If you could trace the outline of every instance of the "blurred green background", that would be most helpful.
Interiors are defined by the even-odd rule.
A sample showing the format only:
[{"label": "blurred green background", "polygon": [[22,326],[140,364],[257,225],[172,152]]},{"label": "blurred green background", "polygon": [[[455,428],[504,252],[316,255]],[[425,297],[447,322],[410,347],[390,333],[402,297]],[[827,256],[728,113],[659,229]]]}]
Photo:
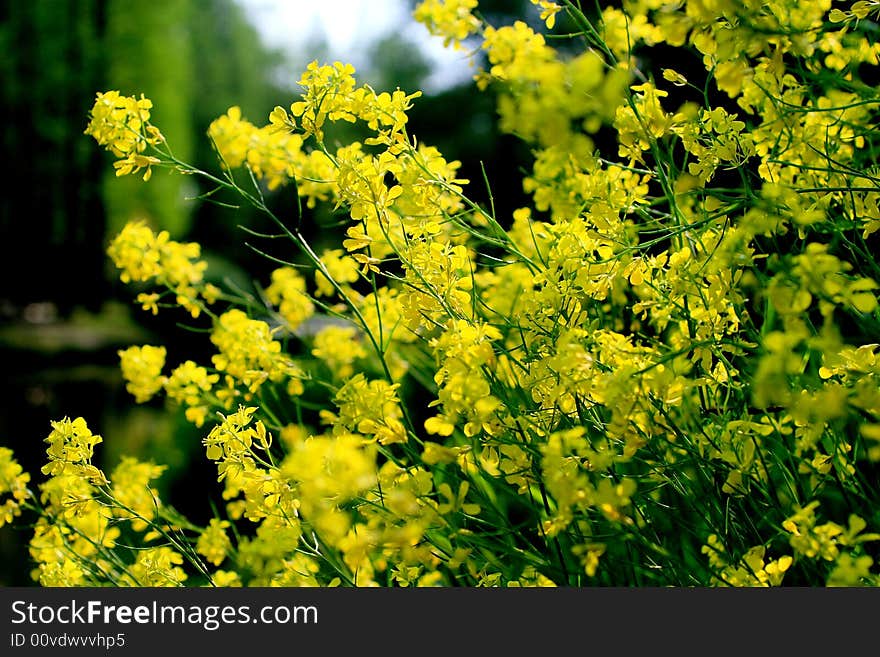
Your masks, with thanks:
[{"label": "blurred green background", "polygon": [[[181,329],[182,315],[169,311],[152,317],[133,302],[136,293],[120,284],[105,251],[108,242],[129,219],[143,216],[178,240],[201,242],[211,276],[246,286],[265,279],[273,264],[245,247],[241,224],[260,231],[266,220],[245,209],[237,211],[194,199],[204,191],[195,179],[156,170],[149,184],[134,176],[115,178],[109,155],[83,133],[96,92],[115,88],[126,95],[143,93],[154,102],[153,119],[180,158],[212,172],[218,168],[205,133],[210,122],[236,104],[248,119],[262,126],[274,105],[289,105],[297,94],[296,80],[307,61],[326,58],[329,49],[321,34],[292,31],[287,49],[266,46],[245,6],[234,0],[6,0],[0,4],[0,71],[3,115],[4,193],[0,195],[0,281],[0,353],[5,371],[0,383],[0,444],[10,447],[38,485],[50,420],[81,416],[106,440],[98,449],[98,463],[109,471],[124,452],[169,465],[159,485],[164,499],[198,522],[211,511],[201,494],[216,478],[199,445],[203,432],[186,423],[180,412],[159,400],[138,406],[125,390],[118,369],[117,350],[133,344],[165,344],[172,363],[188,358],[209,363],[210,345],[203,334]],[[496,133],[494,100],[466,82],[426,93],[411,111],[410,132],[462,163],[461,175],[472,180],[467,193],[478,202],[487,198],[480,167],[485,165],[499,218],[525,203],[518,168],[529,153],[512,137]],[[377,35],[362,51],[358,79],[380,88],[418,89],[434,70],[409,32],[401,28]],[[27,549],[32,518],[22,517],[17,525],[0,528],[0,586],[32,585]],[[516,16],[538,17],[528,0],[481,2],[481,8],[495,25],[511,22]],[[320,207],[305,218],[312,240],[336,242],[339,219]],[[270,204],[282,217],[293,216],[291,189],[281,189],[269,195]],[[417,1],[400,0],[410,11]]]}]

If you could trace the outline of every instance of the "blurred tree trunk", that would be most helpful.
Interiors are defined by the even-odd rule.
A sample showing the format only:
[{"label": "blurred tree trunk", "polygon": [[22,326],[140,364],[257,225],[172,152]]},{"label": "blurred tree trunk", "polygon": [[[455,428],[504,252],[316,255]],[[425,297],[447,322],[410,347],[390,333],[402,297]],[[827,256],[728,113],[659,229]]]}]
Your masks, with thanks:
[{"label": "blurred tree trunk", "polygon": [[[104,220],[98,170],[102,167],[100,154],[83,134],[85,113],[91,105],[97,85],[102,79],[100,36],[103,30],[104,14],[102,0],[50,2],[8,2],[0,4],[0,69],[3,79],[0,94],[6,167],[2,178],[5,189],[0,196],[0,274],[4,280],[0,301],[16,304],[34,300],[56,299],[62,307],[84,297],[79,289],[85,282],[100,289],[104,227]],[[69,118],[73,116],[83,117],[77,123]]]}]

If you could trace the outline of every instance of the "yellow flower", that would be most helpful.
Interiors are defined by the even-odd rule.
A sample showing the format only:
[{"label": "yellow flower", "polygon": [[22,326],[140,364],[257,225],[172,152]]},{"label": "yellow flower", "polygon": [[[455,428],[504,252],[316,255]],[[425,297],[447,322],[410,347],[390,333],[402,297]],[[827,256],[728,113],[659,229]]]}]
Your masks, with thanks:
[{"label": "yellow flower", "polygon": [[532,4],[538,6],[541,10],[540,19],[544,21],[548,30],[552,30],[555,25],[556,18],[556,14],[562,10],[562,7],[555,2],[551,2],[547,0],[530,0]]},{"label": "yellow flower", "polygon": [[331,418],[336,426],[346,431],[355,432],[375,438],[380,444],[400,443],[407,441],[407,435],[402,422],[403,414],[397,394],[398,384],[392,384],[380,379],[368,381],[362,373],[357,373],[344,384],[335,395],[334,400],[340,409],[337,417],[325,413],[325,417]]},{"label": "yellow flower", "polygon": [[163,384],[167,395],[171,398],[190,407],[199,406],[203,401],[206,395],[219,380],[219,374],[209,374],[206,368],[199,366],[193,361],[187,360],[172,371]]},{"label": "yellow flower", "polygon": [[325,362],[337,378],[346,379],[354,373],[353,363],[367,356],[367,352],[362,343],[357,330],[354,326],[341,326],[329,325],[315,333],[312,354]]},{"label": "yellow flower", "polygon": [[117,175],[124,175],[145,168],[144,180],[149,180],[151,173],[151,166],[160,162],[157,157],[142,155],[148,145],[157,145],[165,140],[160,131],[149,123],[152,102],[141,94],[140,98],[121,96],[117,90],[97,94],[95,102],[90,112],[90,120],[85,132],[120,159],[114,165],[117,170]]},{"label": "yellow flower", "polygon": [[151,587],[173,587],[180,586],[187,578],[185,571],[180,567],[183,562],[183,556],[178,552],[167,546],[162,546],[138,551],[134,562],[126,572],[123,579],[125,584],[130,586]]},{"label": "yellow flower", "polygon": [[111,473],[112,493],[119,506],[114,509],[119,517],[131,519],[132,530],[143,531],[156,516],[161,504],[156,491],[149,485],[150,481],[159,477],[165,470],[167,466],[161,466],[151,462],[142,462],[132,456],[123,456],[120,462]]},{"label": "yellow flower", "polygon": [[470,487],[469,481],[462,481],[457,492],[453,493],[451,486],[445,482],[438,485],[437,491],[446,501],[438,505],[438,512],[443,515],[460,512],[469,515],[478,515],[482,508],[477,504],[464,502]]},{"label": "yellow flower", "polygon": [[226,380],[230,390],[228,394],[218,390],[217,397],[235,396],[235,384],[237,380],[245,384],[252,395],[267,381],[280,381],[287,377],[297,377],[301,375],[301,371],[281,349],[281,343],[273,339],[272,331],[265,321],[250,319],[241,309],[233,308],[219,317],[214,326],[211,336],[211,341],[220,351],[211,358],[216,369],[233,377]]},{"label": "yellow flower", "polygon": [[223,562],[232,546],[231,542],[226,532],[231,525],[229,521],[222,521],[216,518],[212,518],[209,522],[209,524],[202,532],[197,540],[196,549],[198,553],[206,557],[209,562],[216,566]]},{"label": "yellow flower", "polygon": [[102,437],[91,432],[84,418],[78,417],[72,420],[66,417],[62,421],[51,421],[52,431],[44,441],[50,443],[46,451],[50,461],[41,468],[42,473],[50,475],[73,474],[82,476],[95,485],[106,484],[106,479],[101,471],[91,465],[95,445],[103,441]]},{"label": "yellow flower", "polygon": [[271,274],[271,283],[266,289],[266,296],[269,302],[279,307],[279,312],[286,322],[291,330],[295,330],[310,317],[314,314],[314,303],[307,294],[305,280],[299,272],[292,267],[285,266],[274,270]]},{"label": "yellow flower", "polygon": [[[143,220],[129,221],[121,232],[115,236],[108,247],[107,252],[120,272],[120,280],[126,283],[152,281],[173,291],[179,304],[189,311],[194,318],[202,311],[197,299],[201,292],[209,302],[216,296],[216,287],[203,284],[203,278],[207,263],[199,259],[201,248],[198,243],[182,243],[171,240],[168,231],[153,232]],[[156,315],[158,295],[143,293],[137,298],[145,310],[150,309]]]},{"label": "yellow flower", "polygon": [[19,516],[21,504],[31,495],[26,486],[31,478],[14,459],[12,449],[0,447],[0,495],[11,493],[13,499],[6,499],[0,509],[0,526],[11,523],[14,517]]},{"label": "yellow flower", "polygon": [[684,86],[688,84],[687,78],[673,69],[669,68],[664,68],[662,71],[662,75],[664,79],[671,82],[677,86]]},{"label": "yellow flower", "polygon": [[137,403],[142,403],[150,400],[165,385],[167,378],[160,373],[165,363],[166,351],[165,347],[159,346],[145,345],[141,346],[133,346],[117,352],[119,356],[123,378],[126,380],[126,389],[134,396]]},{"label": "yellow flower", "polygon": [[[357,281],[359,277],[359,265],[351,256],[346,255],[342,249],[326,249],[320,254],[320,259],[329,274],[336,283],[343,286]],[[317,287],[316,295],[331,297],[337,292],[330,281],[319,269],[315,271],[315,280]]]},{"label": "yellow flower", "polygon": [[470,12],[478,6],[478,0],[423,0],[416,7],[413,13],[415,20],[424,24],[432,35],[443,37],[443,46],[452,45],[454,49],[460,49],[462,41],[480,29],[480,21]]}]

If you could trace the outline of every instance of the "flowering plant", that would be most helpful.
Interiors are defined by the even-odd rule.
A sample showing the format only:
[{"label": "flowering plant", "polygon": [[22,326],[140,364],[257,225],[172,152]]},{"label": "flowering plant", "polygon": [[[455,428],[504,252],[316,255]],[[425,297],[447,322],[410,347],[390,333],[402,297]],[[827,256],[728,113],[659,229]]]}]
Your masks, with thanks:
[{"label": "flowering plant", "polygon": [[[150,286],[136,301],[153,314],[175,304],[206,325],[215,353],[209,362],[168,362],[165,346],[138,344],[120,352],[122,372],[137,403],[162,394],[203,431],[205,457],[215,463],[224,506],[206,526],[195,526],[160,499],[151,486],[164,467],[126,457],[108,475],[91,463],[100,440],[80,417],[53,422],[43,480],[35,491],[7,448],[0,451],[5,523],[29,506],[40,510],[29,549],[42,585],[399,586],[875,585],[879,513],[876,467],[880,457],[880,368],[876,241],[880,221],[874,128],[880,96],[863,77],[879,63],[875,1],[834,8],[830,0],[632,0],[586,13],[578,2],[533,0],[541,21],[494,26],[480,16],[477,0],[424,0],[413,15],[454,49],[475,39],[486,59],[475,86],[496,91],[499,127],[528,143],[534,158],[521,184],[533,201],[507,217],[469,198],[459,165],[409,132],[407,113],[421,94],[359,86],[351,65],[311,63],[301,75],[302,96],[255,126],[233,106],[207,132],[220,158],[217,172],[200,171],[177,159],[150,115],[150,100],[99,92],[86,131],[115,156],[117,176],[165,167],[200,178],[266,213],[291,249],[256,296],[207,282],[199,244],[177,242],[145,221],[133,221],[114,238],[108,251],[123,281]],[[348,220],[337,247],[317,252],[296,226],[279,219],[266,204],[264,190],[282,190],[298,200],[301,222],[317,204],[330,204]],[[369,135],[361,141],[332,145],[324,133],[337,122],[357,123]],[[656,65],[670,48],[697,57],[700,75]],[[572,31],[553,33],[563,19]]]}]

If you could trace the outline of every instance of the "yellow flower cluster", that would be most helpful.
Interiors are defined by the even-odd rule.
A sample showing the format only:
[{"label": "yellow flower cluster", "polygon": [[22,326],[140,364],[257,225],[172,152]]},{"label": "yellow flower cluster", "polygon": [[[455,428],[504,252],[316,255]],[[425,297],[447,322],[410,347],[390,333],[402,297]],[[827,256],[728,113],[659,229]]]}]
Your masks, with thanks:
[{"label": "yellow flower cluster", "polygon": [[110,479],[112,483],[111,492],[116,504],[115,511],[117,516],[131,520],[132,531],[143,531],[150,527],[161,505],[157,492],[148,485],[151,480],[159,478],[167,467],[150,462],[142,462],[130,456],[124,456],[111,473]]},{"label": "yellow flower cluster", "polygon": [[[266,181],[268,189],[273,190],[284,184],[297,173],[314,181],[299,191],[310,198],[309,203],[313,207],[316,199],[326,200],[327,185],[322,186],[320,172],[330,162],[323,162],[322,154],[318,152],[310,159],[302,150],[303,140],[301,136],[278,128],[273,122],[260,129],[243,118],[239,107],[233,106],[222,116],[213,121],[209,127],[208,134],[222,159],[223,165],[229,169],[235,169],[246,164],[257,177]],[[306,172],[316,174],[309,176]]]},{"label": "yellow flower cluster", "polygon": [[[577,4],[533,0],[534,24],[552,29],[561,18],[578,35],[564,48],[522,19],[500,27],[482,22],[476,0],[424,0],[413,15],[449,45],[473,38],[486,62],[475,83],[494,89],[500,130],[522,139],[532,155],[522,185],[531,202],[505,216],[468,198],[459,163],[409,135],[408,111],[419,94],[359,85],[351,64],[311,62],[301,77],[299,98],[272,111],[264,128],[250,124],[234,106],[208,131],[227,171],[245,166],[272,191],[291,181],[309,209],[323,202],[347,214],[344,230],[317,249],[273,215],[301,261],[273,269],[261,294],[245,297],[206,285],[198,244],[180,244],[138,222],[126,227],[107,250],[126,282],[164,285],[194,318],[204,317],[215,352],[208,367],[186,359],[165,375],[165,346],[133,346],[118,353],[128,389],[139,403],[162,394],[186,408],[186,418],[204,429],[205,456],[217,465],[224,507],[206,526],[181,528],[155,492],[162,466],[125,458],[107,479],[92,462],[95,437],[81,418],[54,423],[31,550],[40,583],[178,585],[195,581],[226,585],[536,586],[631,583],[738,586],[878,584],[872,552],[877,494],[869,480],[880,457],[877,268],[871,257],[880,223],[873,144],[877,94],[860,79],[858,63],[876,62],[879,51],[859,22],[871,13],[863,4],[831,12],[830,0],[694,1],[628,0],[588,15]],[[110,92],[95,108],[88,132],[122,158],[160,142],[148,124],[149,101],[123,101]],[[8,454],[0,454],[0,493],[12,493],[1,522],[9,522],[29,498],[26,476]],[[706,71],[654,67],[656,47],[688,49]],[[334,122],[359,123],[369,136],[329,148],[325,140]],[[120,566],[120,526],[144,545]],[[139,302],[155,311],[159,295],[142,295]]]},{"label": "yellow flower cluster", "polygon": [[[207,263],[199,259],[202,247],[196,242],[184,243],[171,240],[168,232],[163,230],[156,233],[142,221],[132,221],[127,224],[119,234],[115,236],[108,248],[108,254],[120,272],[120,278],[124,283],[137,282],[151,282],[164,287],[175,295],[176,303],[187,310],[194,318],[199,316],[203,309],[203,302],[212,303],[220,290],[203,280]],[[158,311],[157,302],[161,295],[141,293],[138,298],[146,310],[150,309],[155,315]]]},{"label": "yellow flower cluster", "polygon": [[71,475],[80,477],[94,485],[106,485],[106,479],[100,469],[91,464],[95,446],[103,441],[102,437],[91,432],[84,418],[78,417],[73,420],[67,418],[52,422],[52,431],[44,441],[50,443],[46,451],[50,461],[41,468],[42,473],[50,476]]},{"label": "yellow flower cluster", "polygon": [[720,538],[713,533],[707,539],[707,543],[702,549],[702,553],[707,554],[710,564],[717,569],[716,583],[721,586],[760,587],[779,586],[782,582],[785,573],[791,566],[794,559],[790,556],[784,556],[769,562],[765,562],[766,547],[762,546],[756,546],[749,549],[741,558],[738,563],[728,563],[726,554]]},{"label": "yellow flower cluster", "polygon": [[135,402],[142,403],[148,401],[161,389],[165,381],[161,373],[165,364],[166,348],[162,346],[143,345],[139,347],[133,346],[118,352],[122,374],[126,382],[126,388],[135,398]]},{"label": "yellow flower cluster", "polygon": [[212,361],[218,372],[226,373],[229,385],[237,381],[243,383],[252,395],[266,381],[278,381],[290,376],[295,380],[301,375],[301,371],[287,354],[282,352],[281,343],[273,338],[273,332],[265,321],[250,319],[244,312],[238,309],[231,309],[219,317],[211,334],[211,341],[220,352],[212,357]]},{"label": "yellow flower cluster", "polygon": [[0,509],[0,527],[12,523],[13,519],[21,514],[21,504],[31,496],[27,488],[30,477],[14,459],[12,449],[0,447],[0,495],[11,495],[11,498],[7,498]]},{"label": "yellow flower cluster", "polygon": [[286,323],[288,329],[295,330],[314,314],[314,304],[306,292],[306,282],[296,269],[289,267],[282,267],[273,271],[271,275],[271,283],[266,289],[266,296],[269,302],[279,307],[279,313]]},{"label": "yellow flower cluster", "polygon": [[52,423],[52,431],[46,439],[49,462],[42,471],[50,477],[39,485],[39,514],[30,543],[30,555],[36,566],[32,574],[43,586],[80,586],[100,582],[121,586],[168,586],[183,582],[187,576],[181,567],[183,556],[171,547],[148,547],[133,551],[131,563],[125,564],[116,552],[124,532],[138,532],[144,541],[153,540],[174,526],[165,519],[165,509],[150,481],[159,478],[166,468],[151,462],[143,462],[131,456],[123,456],[109,478],[93,463],[94,447],[102,442],[102,438],[91,431],[83,418],[65,419]]},{"label": "yellow flower cluster", "polygon": [[202,426],[204,422],[210,406],[205,403],[205,399],[219,380],[220,376],[216,373],[209,373],[206,368],[197,364],[193,361],[187,360],[173,370],[164,382],[164,388],[168,397],[186,406],[185,416],[197,426]]},{"label": "yellow flower cluster", "polygon": [[432,35],[442,37],[444,46],[452,45],[456,49],[461,49],[461,43],[470,35],[478,31],[480,27],[480,22],[471,12],[478,6],[478,0],[426,0],[419,3],[414,11],[413,15],[416,20],[424,24]]},{"label": "yellow flower cluster", "polygon": [[359,373],[350,377],[335,395],[334,401],[339,407],[338,415],[323,410],[323,419],[334,425],[334,431],[355,432],[376,440],[382,445],[407,441],[406,430],[402,421],[403,415],[397,395],[398,384],[391,384],[383,380],[368,381]]},{"label": "yellow flower cluster", "polygon": [[143,181],[149,180],[152,173],[151,165],[160,164],[160,159],[154,156],[143,154],[149,145],[155,146],[165,141],[159,130],[149,122],[152,102],[141,94],[140,98],[123,96],[117,91],[113,90],[97,94],[94,105],[90,112],[90,120],[85,132],[119,159],[114,165],[117,177],[144,170]]}]

